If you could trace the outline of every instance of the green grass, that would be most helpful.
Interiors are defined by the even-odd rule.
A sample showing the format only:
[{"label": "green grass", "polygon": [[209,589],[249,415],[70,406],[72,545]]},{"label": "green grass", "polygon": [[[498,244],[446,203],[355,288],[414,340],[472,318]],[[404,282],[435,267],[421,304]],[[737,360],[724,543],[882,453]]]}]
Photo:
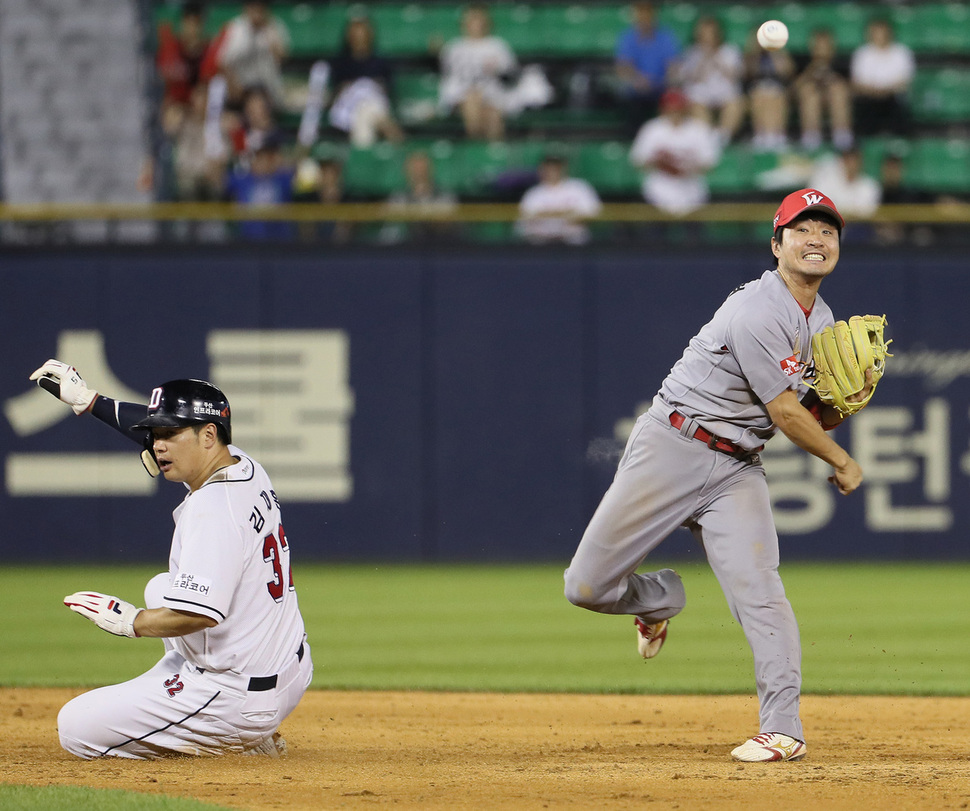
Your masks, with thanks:
[{"label": "green grass", "polygon": [[[678,562],[688,592],[687,609],[674,621],[662,656],[645,664],[636,656],[632,619],[599,615],[570,606],[562,596],[562,566],[356,565],[304,565],[296,568],[297,586],[312,645],[316,688],[669,693],[752,693],[752,659],[742,632],[729,614],[717,582],[703,561]],[[970,564],[801,564],[783,565],[783,577],[802,630],[804,692],[832,693],[970,695]],[[0,685],[90,686],[125,680],[147,669],[161,654],[159,641],[112,638],[61,605],[63,595],[88,587],[140,602],[141,588],[156,570],[142,567],[8,567],[0,571]]]},{"label": "green grass", "polygon": [[62,811],[67,808],[73,811],[130,811],[134,809],[141,811],[216,811],[225,807],[200,802],[195,800],[115,790],[102,790],[83,787],[54,786],[44,787],[32,787],[0,784],[0,807],[6,811]]}]

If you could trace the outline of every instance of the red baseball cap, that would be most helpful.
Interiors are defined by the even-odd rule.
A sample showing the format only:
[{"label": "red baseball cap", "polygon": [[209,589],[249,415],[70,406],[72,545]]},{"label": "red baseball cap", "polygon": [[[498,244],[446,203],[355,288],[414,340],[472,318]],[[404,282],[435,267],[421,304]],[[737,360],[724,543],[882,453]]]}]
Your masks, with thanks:
[{"label": "red baseball cap", "polygon": [[687,109],[689,101],[686,95],[676,88],[672,88],[665,91],[661,96],[659,102],[661,109]]},{"label": "red baseball cap", "polygon": [[818,190],[810,188],[806,188],[794,192],[785,197],[774,216],[773,227],[777,228],[786,225],[804,212],[817,209],[826,211],[835,216],[841,227],[845,227],[845,222],[831,199]]}]

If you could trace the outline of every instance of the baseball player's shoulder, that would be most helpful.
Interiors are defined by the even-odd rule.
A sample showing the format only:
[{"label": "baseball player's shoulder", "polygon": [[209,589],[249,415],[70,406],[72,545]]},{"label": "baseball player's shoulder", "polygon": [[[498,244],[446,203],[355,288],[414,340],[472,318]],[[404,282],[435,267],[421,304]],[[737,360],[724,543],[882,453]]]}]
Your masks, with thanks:
[{"label": "baseball player's shoulder", "polygon": [[217,504],[223,504],[231,507],[239,501],[248,502],[261,490],[271,488],[269,481],[261,466],[234,446],[229,446],[234,458],[233,463],[214,472],[198,490],[187,500],[189,509],[194,513],[214,508]]},{"label": "baseball player's shoulder", "polygon": [[251,481],[256,477],[258,466],[252,459],[244,454],[236,446],[229,446],[235,462],[214,472],[203,485],[202,489],[208,488],[215,485],[229,485],[243,483]]},{"label": "baseball player's shoulder", "polygon": [[723,309],[730,313],[744,312],[746,316],[751,316],[772,308],[775,301],[781,299],[781,293],[785,291],[784,283],[779,280],[775,271],[767,270],[762,276],[744,283],[733,289],[724,302]]},{"label": "baseball player's shoulder", "polygon": [[780,327],[786,329],[797,324],[800,310],[776,271],[768,270],[761,277],[739,287],[726,301],[724,308],[731,331],[739,329],[745,333],[756,332],[767,329],[772,331]]}]

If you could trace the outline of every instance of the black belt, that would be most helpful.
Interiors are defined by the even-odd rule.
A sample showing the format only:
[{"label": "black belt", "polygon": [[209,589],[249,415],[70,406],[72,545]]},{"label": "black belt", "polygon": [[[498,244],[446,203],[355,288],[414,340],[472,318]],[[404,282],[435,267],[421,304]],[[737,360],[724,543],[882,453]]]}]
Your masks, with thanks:
[{"label": "black belt", "polygon": [[[747,450],[732,442],[712,434],[699,425],[690,437],[705,442],[709,448],[739,458],[743,458],[760,451],[764,448],[764,444],[752,450]],[[682,427],[687,418],[678,412],[674,411],[669,416],[670,424],[678,430]]]},{"label": "black belt", "polygon": [[[273,689],[277,686],[278,678],[278,673],[271,676],[257,677],[251,677],[248,686],[248,691],[265,691]],[[304,646],[302,642],[296,653],[298,661],[302,661],[304,653]]]}]

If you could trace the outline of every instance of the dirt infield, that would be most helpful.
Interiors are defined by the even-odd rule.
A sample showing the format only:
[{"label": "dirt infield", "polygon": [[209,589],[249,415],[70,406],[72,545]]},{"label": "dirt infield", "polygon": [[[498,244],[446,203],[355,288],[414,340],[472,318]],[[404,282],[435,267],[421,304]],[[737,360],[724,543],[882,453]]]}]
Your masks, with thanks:
[{"label": "dirt infield", "polygon": [[0,781],[36,785],[62,784],[94,786],[191,797],[240,809],[496,809],[500,808],[631,809],[635,808],[734,809],[767,804],[772,808],[865,809],[970,809],[970,698],[803,697],[803,713],[810,753],[802,762],[783,764],[739,764],[729,761],[729,750],[756,730],[756,703],[752,697],[627,696],[419,693],[311,692],[283,727],[290,754],[279,760],[237,756],[215,759],[176,758],[163,761],[78,761],[59,749],[54,725],[59,707],[79,691],[14,689],[0,690]]}]

